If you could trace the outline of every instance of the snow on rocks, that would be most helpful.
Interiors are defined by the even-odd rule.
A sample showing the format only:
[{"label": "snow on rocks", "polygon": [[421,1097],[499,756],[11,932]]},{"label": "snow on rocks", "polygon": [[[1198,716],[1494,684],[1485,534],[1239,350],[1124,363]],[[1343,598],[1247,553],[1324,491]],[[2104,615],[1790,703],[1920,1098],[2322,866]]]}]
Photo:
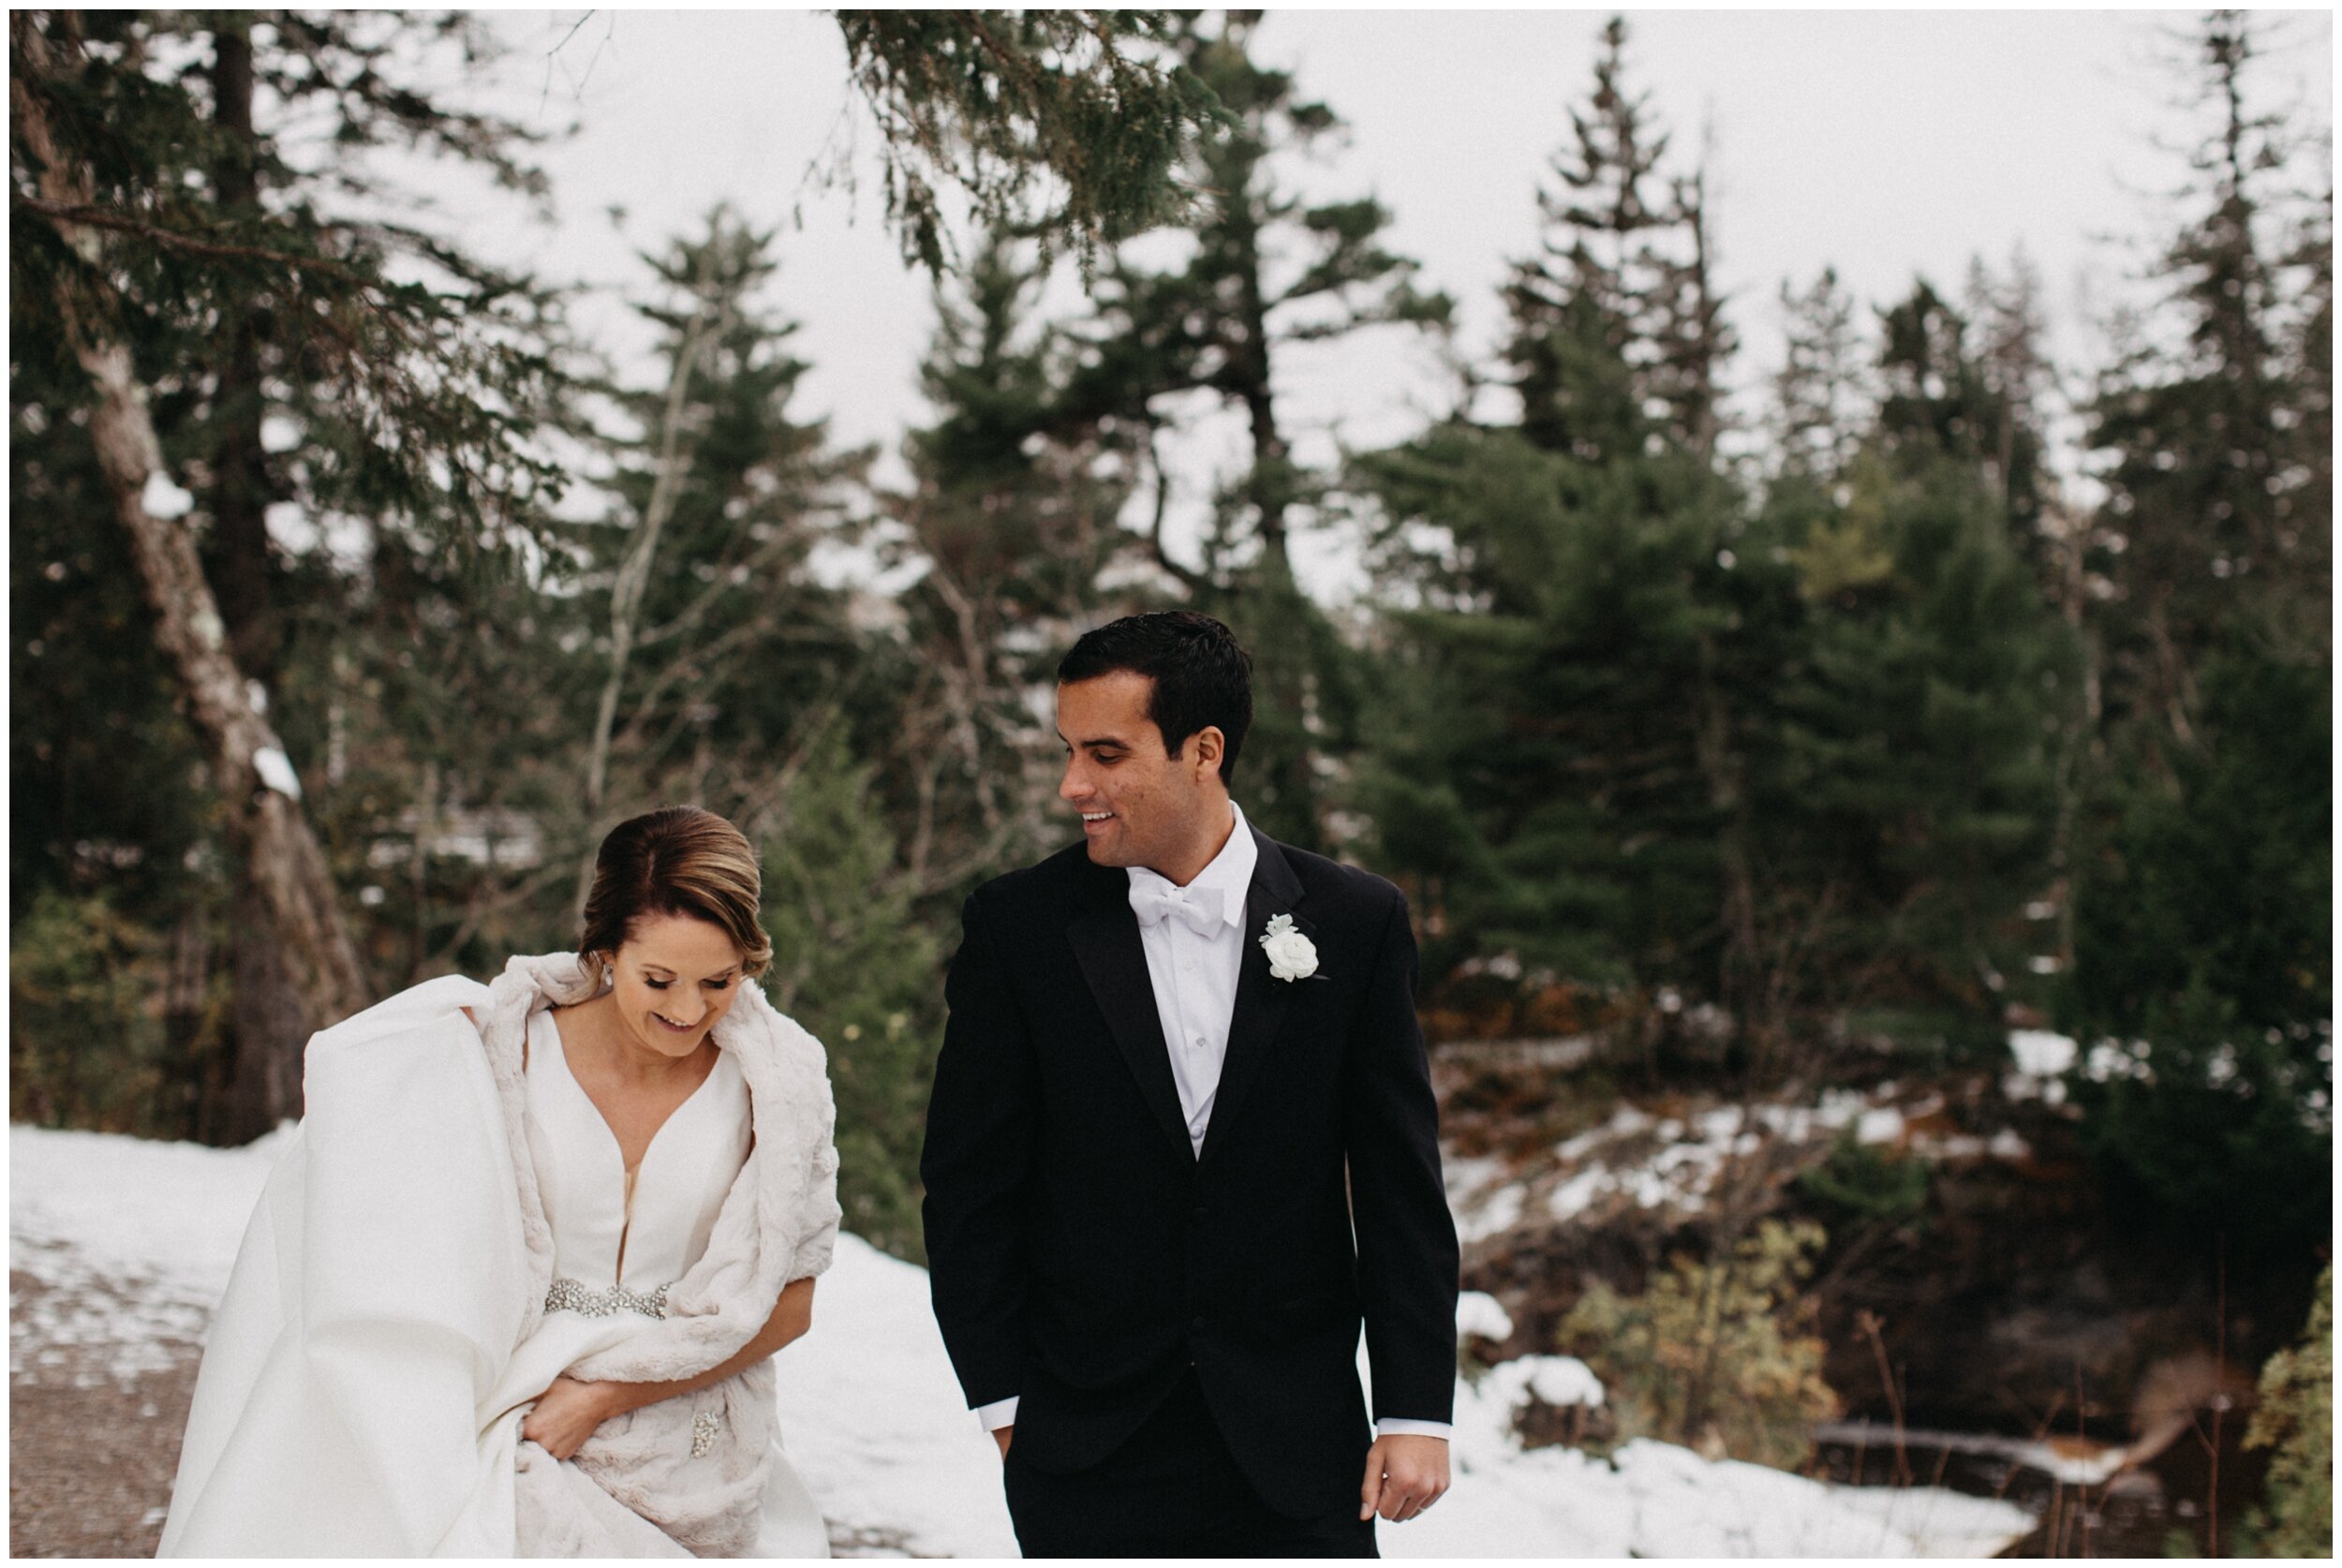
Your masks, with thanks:
[{"label": "snow on rocks", "polygon": [[2078,1055],[2078,1043],[2069,1037],[2045,1030],[2021,1029],[2010,1032],[2008,1042],[2015,1068],[2002,1078],[2003,1093],[2011,1101],[2039,1100],[2050,1105],[2063,1104],[2067,1095],[2063,1075],[2071,1068]]},{"label": "snow on rocks", "polygon": [[1458,1304],[1458,1331],[1460,1339],[1476,1337],[1499,1344],[1509,1339],[1514,1331],[1512,1317],[1493,1296],[1482,1292],[1465,1291],[1460,1293]]},{"label": "snow on rocks", "polygon": [[[1601,1222],[1638,1209],[1681,1218],[1699,1211],[1728,1164],[1774,1146],[1807,1163],[1842,1134],[1862,1146],[1897,1150],[1935,1161],[2026,1160],[2031,1146],[2010,1128],[1985,1136],[1949,1129],[1941,1092],[1887,1080],[1866,1090],[1825,1087],[1810,1104],[1762,1102],[1687,1108],[1662,1117],[1632,1104],[1620,1104],[1605,1121],[1545,1147],[1505,1159],[1486,1155],[1448,1159],[1448,1197],[1464,1245],[1485,1244],[1518,1229]],[[2018,1030],[2009,1037],[2017,1069],[2003,1079],[2009,1099],[2062,1100],[2064,1085],[2054,1074],[2073,1062],[2074,1042],[2040,1031]]]},{"label": "snow on rocks", "polygon": [[2072,1066],[2078,1052],[2077,1043],[2069,1037],[2045,1030],[2019,1029],[2011,1032],[2008,1042],[2018,1072],[2039,1080],[2059,1077]]},{"label": "snow on rocks", "polygon": [[[2015,1069],[2001,1077],[2003,1092],[2011,1101],[2038,1100],[2051,1107],[2067,1103],[2067,1076],[2079,1062],[2084,1077],[2101,1083],[2122,1079],[2152,1080],[2147,1043],[2102,1040],[2083,1053],[2074,1039],[2047,1030],[2013,1030],[2008,1040]],[[2219,1068],[2214,1067],[2216,1083]]]},{"label": "snow on rocks", "polygon": [[1563,1355],[1534,1355],[1520,1357],[1490,1368],[1481,1394],[1505,1402],[1517,1413],[1527,1397],[1552,1407],[1582,1406],[1591,1410],[1604,1405],[1607,1394],[1599,1379],[1581,1359]]},{"label": "snow on rocks", "polygon": [[1450,1157],[1443,1159],[1444,1177],[1449,1208],[1456,1219],[1461,1241],[1467,1243],[1508,1230],[1519,1218],[1523,1191],[1511,1179],[1511,1171],[1504,1161],[1489,1157]]}]

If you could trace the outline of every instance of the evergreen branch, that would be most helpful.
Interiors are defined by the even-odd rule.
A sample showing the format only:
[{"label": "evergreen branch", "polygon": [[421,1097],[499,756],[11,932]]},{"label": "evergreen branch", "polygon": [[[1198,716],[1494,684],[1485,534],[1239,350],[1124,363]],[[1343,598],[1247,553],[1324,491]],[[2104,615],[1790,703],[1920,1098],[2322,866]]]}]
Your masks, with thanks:
[{"label": "evergreen branch", "polygon": [[1151,421],[1146,424],[1145,448],[1149,462],[1156,476],[1155,498],[1149,529],[1144,537],[1155,562],[1193,592],[1209,585],[1208,577],[1175,561],[1167,555],[1162,539],[1167,507],[1169,481],[1167,471],[1162,463],[1156,442],[1157,426]]},{"label": "evergreen branch", "polygon": [[219,259],[264,261],[317,273],[365,289],[380,290],[387,287],[380,281],[329,259],[307,257],[271,248],[211,241],[130,217],[96,204],[62,202],[13,192],[12,209],[42,217],[57,225],[70,224],[131,234],[180,253]]}]

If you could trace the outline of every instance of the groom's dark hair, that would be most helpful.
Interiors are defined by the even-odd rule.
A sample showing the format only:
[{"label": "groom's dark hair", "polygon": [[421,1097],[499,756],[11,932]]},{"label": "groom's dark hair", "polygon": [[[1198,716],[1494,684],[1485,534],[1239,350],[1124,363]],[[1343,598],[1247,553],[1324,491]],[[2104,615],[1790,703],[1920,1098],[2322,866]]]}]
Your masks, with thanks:
[{"label": "groom's dark hair", "polygon": [[1219,777],[1229,787],[1243,739],[1252,720],[1251,660],[1223,622],[1195,611],[1177,610],[1126,616],[1085,633],[1061,659],[1056,675],[1060,685],[1088,680],[1122,671],[1141,674],[1153,681],[1147,716],[1159,728],[1168,755],[1178,755],[1187,739],[1208,726],[1218,727],[1225,739]]}]

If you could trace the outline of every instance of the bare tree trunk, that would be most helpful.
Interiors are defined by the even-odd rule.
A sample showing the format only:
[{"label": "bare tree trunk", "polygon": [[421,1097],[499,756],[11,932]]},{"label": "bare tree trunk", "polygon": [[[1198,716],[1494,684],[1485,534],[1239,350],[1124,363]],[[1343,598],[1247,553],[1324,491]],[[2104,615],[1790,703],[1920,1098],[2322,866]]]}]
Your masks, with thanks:
[{"label": "bare tree trunk", "polygon": [[2051,847],[2058,956],[2069,964],[2073,954],[2072,863],[2077,817],[2088,750],[2091,762],[2100,742],[2102,704],[2099,647],[2097,633],[2086,615],[2088,586],[2084,560],[2087,537],[2086,525],[2060,503],[2045,512],[2044,522],[2053,528],[2060,570],[2058,601],[2061,615],[2072,634],[2081,665],[2081,703],[2070,710],[2061,738],[2056,774],[2057,803]]},{"label": "bare tree trunk", "polygon": [[1752,1074],[1768,1066],[1774,1043],[1769,1019],[1760,1027],[1754,999],[1757,993],[1756,970],[1760,961],[1742,760],[1733,748],[1728,717],[1715,685],[1716,650],[1710,637],[1699,639],[1700,670],[1696,690],[1695,753],[1711,806],[1719,814],[1718,852],[1723,883],[1719,923],[1725,938],[1718,972],[1720,999],[1740,1033]]},{"label": "bare tree trunk", "polygon": [[332,1017],[313,1017],[287,959],[267,894],[254,876],[239,874],[233,903],[231,1054],[207,1118],[225,1143],[244,1143],[300,1112],[303,1050],[309,1034]]},{"label": "bare tree trunk", "polygon": [[[637,620],[655,558],[659,540],[680,487],[680,449],[683,416],[690,383],[703,352],[719,334],[731,311],[728,300],[704,303],[678,350],[661,418],[659,453],[652,492],[636,535],[614,580],[611,614],[611,658],[588,754],[585,801],[589,819],[598,818],[603,803],[611,741],[625,673],[639,629]],[[581,885],[581,906],[587,887]]]},{"label": "bare tree trunk", "polygon": [[[274,691],[283,635],[273,591],[274,568],[265,518],[273,489],[262,435],[263,396],[259,327],[254,307],[230,303],[216,375],[217,436],[211,454],[210,528],[201,558],[207,582],[214,585],[231,656],[241,673],[264,692]],[[298,1070],[304,1043],[315,1025],[280,954],[282,940],[247,863],[234,867],[231,926],[233,994],[230,1052],[216,1089],[222,1102],[205,1121],[257,1135],[299,1102]],[[248,13],[221,13],[214,25],[214,121],[224,134],[215,171],[222,208],[248,217],[259,214],[253,119],[254,74]]]},{"label": "bare tree trunk", "polygon": [[[54,301],[66,335],[96,392],[88,424],[111,509],[127,534],[142,588],[156,616],[156,640],[173,670],[223,802],[231,853],[275,926],[284,968],[312,1026],[342,1017],[366,1005],[371,991],[338,909],[325,862],[300,805],[298,783],[284,747],[255,704],[247,683],[228,645],[226,627],[186,528],[151,510],[145,496],[155,481],[167,484],[157,438],[110,298],[98,274],[99,242],[94,229],[52,217],[59,233],[92,268],[86,279],[59,281]],[[67,210],[92,202],[94,182],[89,170],[62,155],[42,106],[21,76],[11,81],[11,109],[19,141],[37,164],[40,196]],[[296,1066],[262,1074],[276,1087],[258,1096],[259,1124],[221,1125],[215,1131],[224,1142],[254,1134],[298,1108]],[[50,66],[50,45],[32,17],[17,12],[10,22],[20,59],[35,73]]]},{"label": "bare tree trunk", "polygon": [[1686,371],[1685,436],[1703,464],[1712,462],[1718,432],[1716,367],[1725,351],[1722,304],[1713,288],[1714,243],[1707,206],[1706,171],[1713,158],[1712,126],[1703,136],[1702,162],[1679,190],[1678,197],[1694,245],[1692,280],[1694,340]]}]

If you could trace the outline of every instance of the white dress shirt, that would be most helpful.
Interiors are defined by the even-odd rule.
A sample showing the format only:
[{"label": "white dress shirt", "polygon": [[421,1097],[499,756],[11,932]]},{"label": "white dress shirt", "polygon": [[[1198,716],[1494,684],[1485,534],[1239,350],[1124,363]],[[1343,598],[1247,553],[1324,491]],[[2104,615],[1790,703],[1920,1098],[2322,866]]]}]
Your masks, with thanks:
[{"label": "white dress shirt", "polygon": [[[1126,868],[1155,1001],[1192,1148],[1198,1156],[1205,1141],[1224,1060],[1244,951],[1246,901],[1259,852],[1240,807],[1231,802],[1232,830],[1214,859],[1183,887],[1148,867]],[[1378,1433],[1450,1437],[1447,1423],[1387,1418],[1378,1423]],[[976,1413],[986,1430],[1013,1424],[1018,1400],[1013,1398],[980,1407]],[[1180,905],[1195,910],[1192,915],[1178,912]]]},{"label": "white dress shirt", "polygon": [[1141,913],[1141,941],[1192,1149],[1200,1157],[1223,1065],[1242,961],[1246,898],[1257,860],[1257,849],[1240,810],[1232,804],[1233,828],[1216,857],[1183,888],[1149,867],[1126,869],[1134,905],[1148,896],[1199,903],[1213,916],[1204,931],[1176,915],[1150,923]]}]

